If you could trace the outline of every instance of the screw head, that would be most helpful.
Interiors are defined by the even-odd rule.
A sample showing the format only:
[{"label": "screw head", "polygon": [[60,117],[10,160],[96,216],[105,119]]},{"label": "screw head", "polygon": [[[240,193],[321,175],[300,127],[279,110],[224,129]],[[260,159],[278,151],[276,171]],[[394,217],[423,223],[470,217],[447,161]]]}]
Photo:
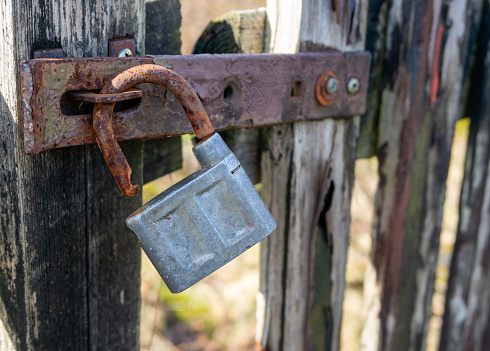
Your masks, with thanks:
[{"label": "screw head", "polygon": [[338,82],[336,78],[335,78],[332,77],[328,79],[326,86],[326,90],[328,94],[334,94],[337,92],[338,86]]},{"label": "screw head", "polygon": [[117,57],[132,57],[133,55],[132,51],[128,48],[123,48],[118,52]]},{"label": "screw head", "polygon": [[356,78],[351,78],[348,83],[347,86],[347,90],[349,94],[354,94],[358,92],[360,87],[360,83],[358,79]]}]

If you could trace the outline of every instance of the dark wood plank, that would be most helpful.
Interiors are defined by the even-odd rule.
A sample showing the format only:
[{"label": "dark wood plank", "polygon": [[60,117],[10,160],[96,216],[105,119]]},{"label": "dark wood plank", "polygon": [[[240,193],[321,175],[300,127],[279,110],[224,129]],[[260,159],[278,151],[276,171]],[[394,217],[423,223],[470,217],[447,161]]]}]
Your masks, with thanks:
[{"label": "dark wood plank", "polygon": [[[20,112],[20,61],[31,57],[33,50],[62,46],[67,57],[92,56],[108,56],[108,39],[128,35],[136,38],[138,52],[143,53],[143,1],[123,0],[101,6],[94,1],[81,2],[66,0],[61,2],[41,1],[11,2],[3,0],[0,4],[2,35],[2,71],[0,92],[2,97],[0,120],[2,145],[0,167],[2,200],[0,204],[0,231],[2,238],[0,245],[0,284],[2,335],[8,348],[27,350],[80,349],[138,349],[140,252],[136,238],[124,224],[125,217],[141,204],[141,195],[131,199],[120,196],[115,183],[97,148],[92,146],[49,151],[33,157],[24,154]],[[135,142],[125,145],[126,156],[133,167],[133,182],[142,184],[142,143]],[[124,291],[124,304],[120,296]]]},{"label": "dark wood plank", "polygon": [[146,31],[145,36],[145,53],[151,55],[167,54],[174,55],[180,54],[182,45],[180,29],[182,20],[180,0],[145,0],[146,19],[145,20]]},{"label": "dark wood plank", "polygon": [[[180,30],[182,19],[179,0],[145,0],[146,20],[145,53],[151,55],[157,55],[164,54],[177,55],[181,53],[181,35]],[[182,167],[182,150],[181,137],[172,137],[174,138],[150,140],[144,142],[144,151],[143,182],[147,183]]]},{"label": "dark wood plank", "polygon": [[[480,0],[445,2],[410,0],[395,0],[392,4],[388,21],[385,58],[378,139],[379,182],[375,205],[372,254],[372,262],[376,273],[371,281],[365,282],[377,288],[364,290],[375,292],[372,296],[366,295],[365,303],[369,308],[362,343],[373,349],[390,350],[419,350],[425,348],[431,311],[431,305],[437,261],[446,183],[454,126],[457,119],[462,117],[465,96],[463,87],[464,77],[471,64],[482,4]],[[373,341],[372,332],[381,334],[379,341]]]},{"label": "dark wood plank", "polygon": [[162,176],[172,172],[182,167],[182,143],[180,135],[179,137],[175,137],[163,139],[156,139],[144,141],[144,155],[143,178],[143,182],[146,183],[150,182]]},{"label": "dark wood plank", "polygon": [[479,351],[488,350],[490,330],[490,262],[488,255],[490,248],[490,224],[488,220],[490,212],[490,181],[489,177],[490,151],[490,102],[488,98],[490,91],[490,5],[485,0],[484,5],[482,26],[479,43],[475,73],[471,91],[470,108],[471,124],[466,157],[465,171],[460,201],[459,225],[451,264],[440,345],[440,351],[472,350]]},{"label": "dark wood plank", "polygon": [[381,95],[383,84],[382,76],[384,67],[384,61],[386,49],[386,28],[388,21],[389,0],[369,0],[366,37],[366,50],[372,53],[372,60],[370,72],[369,86],[367,102],[367,110],[360,120],[360,124],[359,139],[357,144],[356,155],[357,158],[368,158],[376,155],[378,136],[378,128],[379,116],[381,105]]}]

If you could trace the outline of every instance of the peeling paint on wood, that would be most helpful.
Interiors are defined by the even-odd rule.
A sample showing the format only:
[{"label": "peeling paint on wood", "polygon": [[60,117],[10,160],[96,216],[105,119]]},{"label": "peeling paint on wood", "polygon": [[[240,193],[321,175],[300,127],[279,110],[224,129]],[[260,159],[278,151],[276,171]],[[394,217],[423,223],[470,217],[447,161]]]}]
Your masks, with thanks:
[{"label": "peeling paint on wood", "polygon": [[[366,284],[378,284],[379,290],[367,289],[376,293],[365,297],[365,304],[375,309],[380,305],[375,300],[381,299],[380,311],[368,311],[369,319],[365,320],[366,329],[378,324],[380,332],[379,345],[365,337],[362,342],[366,350],[419,350],[425,348],[438,252],[446,180],[455,121],[462,116],[465,93],[463,89],[464,76],[471,64],[480,14],[481,1],[473,0],[449,2],[406,0],[394,0],[390,6],[386,40],[386,52],[383,75],[383,87],[379,123],[378,152],[380,179],[375,204],[372,261],[376,274],[375,281],[367,281]],[[440,76],[440,82],[431,102],[429,91],[432,81]],[[441,23],[445,28],[440,44],[435,40]],[[435,54],[440,54],[440,60],[433,61]],[[435,69],[438,73],[437,77],[430,74]],[[452,20],[452,27],[445,26]]]}]

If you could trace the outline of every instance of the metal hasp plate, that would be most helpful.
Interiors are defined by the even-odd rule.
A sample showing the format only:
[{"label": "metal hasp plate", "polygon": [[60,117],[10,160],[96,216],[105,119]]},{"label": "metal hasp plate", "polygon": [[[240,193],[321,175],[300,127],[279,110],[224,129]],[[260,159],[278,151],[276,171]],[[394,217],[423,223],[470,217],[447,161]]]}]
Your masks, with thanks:
[{"label": "metal hasp plate", "polygon": [[[158,64],[174,70],[190,83],[200,98],[216,130],[263,126],[295,121],[347,117],[365,113],[370,61],[369,52],[355,52],[345,53],[330,51],[322,53],[303,53],[291,55],[277,55],[263,54],[245,55],[227,54],[219,55],[163,56],[120,58],[36,59],[22,62],[24,131],[26,154],[36,154],[43,150],[91,143],[95,142],[90,109],[79,112],[64,107],[70,99],[68,92],[99,91],[109,79],[128,68],[143,64]],[[180,105],[172,95],[159,87],[142,83],[138,88],[143,90],[142,98],[134,100],[127,109],[114,113],[112,121],[117,140],[144,140],[193,133],[192,128]],[[347,89],[353,77],[359,82],[355,91]],[[318,100],[322,93],[329,104],[323,104]],[[331,85],[332,76],[338,81]],[[332,92],[332,85],[337,89]]]},{"label": "metal hasp plate", "polygon": [[276,228],[276,222],[265,205],[237,159],[216,132],[212,137],[196,145],[193,150],[202,168],[156,197],[126,219],[127,224],[137,235],[146,253],[172,293],[181,292],[199,281],[269,235]]}]

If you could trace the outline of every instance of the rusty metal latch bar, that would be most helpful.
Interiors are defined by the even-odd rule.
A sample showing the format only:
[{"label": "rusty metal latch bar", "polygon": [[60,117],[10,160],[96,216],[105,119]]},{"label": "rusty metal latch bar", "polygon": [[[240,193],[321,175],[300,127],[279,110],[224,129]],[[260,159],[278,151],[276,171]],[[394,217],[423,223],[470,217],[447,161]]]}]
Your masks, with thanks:
[{"label": "rusty metal latch bar", "polygon": [[128,99],[123,106],[116,106],[112,121],[115,139],[119,141],[128,140],[142,140],[174,136],[194,132],[178,100],[159,85],[138,84],[139,91],[118,92],[119,96],[101,95],[100,91],[114,76],[129,68],[146,64],[154,64],[168,68],[182,76],[196,92],[216,130],[247,127],[257,127],[303,120],[311,120],[327,118],[344,118],[365,113],[370,61],[370,54],[366,52],[354,52],[346,53],[332,51],[323,53],[303,53],[291,55],[274,55],[266,54],[244,55],[225,54],[221,55],[155,56],[120,58],[95,58],[37,59],[22,62],[25,152],[34,155],[41,151],[55,148],[95,143],[96,139],[92,124],[93,103],[106,103]]},{"label": "rusty metal latch bar", "polygon": [[[211,136],[214,132],[213,126],[201,102],[192,87],[178,74],[164,67],[151,64],[146,64],[126,69],[104,85],[99,95],[107,95],[116,97],[120,94],[138,84],[145,83],[153,83],[167,89],[175,96],[182,106],[198,138],[205,139]],[[94,108],[93,119],[93,128],[95,132],[98,145],[122,193],[127,196],[134,196],[138,191],[138,185],[132,185],[130,178],[132,171],[115,137],[112,125],[112,113],[115,105],[114,101],[106,103],[97,103]]]},{"label": "rusty metal latch bar", "polygon": [[69,97],[74,100],[77,100],[97,104],[102,104],[117,103],[117,102],[140,98],[143,96],[143,90],[131,88],[126,91],[120,93],[108,94],[89,92],[77,92],[69,93]]}]

